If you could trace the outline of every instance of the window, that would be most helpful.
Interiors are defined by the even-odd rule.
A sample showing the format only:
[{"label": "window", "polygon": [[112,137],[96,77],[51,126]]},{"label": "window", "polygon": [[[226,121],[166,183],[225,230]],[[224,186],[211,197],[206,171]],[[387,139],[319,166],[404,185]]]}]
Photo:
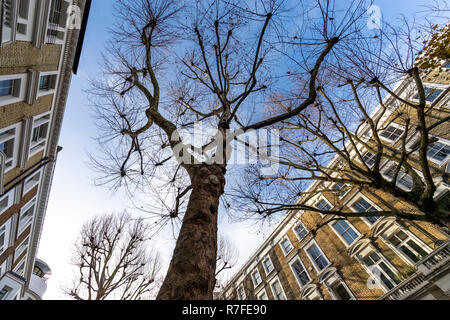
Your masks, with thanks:
[{"label": "window", "polygon": [[380,134],[380,136],[384,138],[393,142],[395,142],[401,137],[404,132],[404,130],[393,125],[390,125],[387,129],[383,130]]},{"label": "window", "polygon": [[8,287],[9,286],[4,286],[0,291],[0,300],[6,300],[7,296],[8,298],[9,293],[13,292],[12,291],[12,288]]},{"label": "window", "polygon": [[275,300],[286,300],[286,296],[285,295],[279,279],[276,279],[271,285],[272,290]]},{"label": "window", "polygon": [[56,86],[56,81],[57,75],[55,74],[45,74],[47,75],[42,75],[40,76],[39,85],[39,93],[38,95],[40,96],[52,93]]},{"label": "window", "polygon": [[16,31],[17,29],[16,40],[31,41],[32,37],[31,32],[31,23],[29,23],[30,0],[20,0],[18,8],[17,24]]},{"label": "window", "polygon": [[376,154],[371,153],[373,152],[367,151],[362,157],[365,164],[370,168],[372,168],[374,166],[376,158]]},{"label": "window", "polygon": [[324,211],[330,211],[332,208],[331,204],[327,203],[329,202],[324,199],[321,199],[317,204],[316,206],[319,210]]},{"label": "window", "polygon": [[50,114],[46,114],[48,115],[41,116],[33,120],[33,126],[31,139],[30,152],[30,157],[34,155],[40,151],[45,147],[48,134],[49,130]]},{"label": "window", "polygon": [[414,263],[419,262],[423,258],[429,254],[415,241],[411,237],[401,230],[399,230],[394,234],[387,239],[389,243],[393,245],[408,258]]},{"label": "window", "polygon": [[2,106],[18,102],[24,100],[26,86],[21,84],[26,83],[28,73],[23,74],[7,75],[0,75],[0,106]]},{"label": "window", "polygon": [[9,192],[1,198],[0,199],[0,214],[1,214],[7,210],[13,203],[13,190],[12,190]]},{"label": "window", "polygon": [[13,90],[13,80],[4,80],[0,81],[0,97],[13,95],[12,94]]},{"label": "window", "polygon": [[48,75],[40,77],[39,90],[49,90],[50,88],[50,75]]},{"label": "window", "polygon": [[20,257],[23,252],[25,251],[28,246],[29,242],[29,237],[27,237],[16,249],[14,254],[15,258],[16,258]]},{"label": "window", "polygon": [[51,5],[51,9],[49,18],[49,22],[55,24],[59,25],[62,11],[62,0],[53,0]]},{"label": "window", "polygon": [[373,252],[363,259],[363,263],[367,266],[374,277],[384,288],[390,290],[399,283],[392,269],[388,265],[385,260],[381,258],[379,254],[375,252]]},{"label": "window", "polygon": [[258,296],[258,300],[269,300],[268,297],[268,296],[265,290],[263,290]]},{"label": "window", "polygon": [[25,206],[21,209],[19,221],[19,229],[18,234],[22,233],[32,222],[34,215],[36,205],[36,198],[32,200]]},{"label": "window", "polygon": [[[411,190],[413,186],[413,180],[411,176],[407,174],[404,168],[402,167],[399,172],[397,176],[397,180],[396,183],[397,185],[404,188],[404,189]],[[392,180],[397,170],[398,164],[394,164],[387,169],[384,173],[390,180]]]},{"label": "window", "polygon": [[4,0],[3,2],[2,0],[3,10],[2,15],[3,15],[1,23],[4,23],[1,27],[2,31],[0,35],[1,37],[1,43],[12,41],[12,11],[13,13],[12,4],[12,0]]},{"label": "window", "polygon": [[450,154],[450,146],[443,143],[438,142],[434,142],[434,143],[429,144],[428,151],[428,157],[439,162],[442,162],[446,160]]},{"label": "window", "polygon": [[[429,87],[424,87],[426,100],[428,102],[434,102],[440,95],[443,91],[442,89],[433,88]],[[414,99],[418,100],[420,99],[419,94],[418,92],[414,98]]]},{"label": "window", "polygon": [[7,244],[7,234],[6,225],[2,225],[4,226],[0,227],[0,254],[2,254],[6,248]]},{"label": "window", "polygon": [[272,262],[270,258],[271,257],[267,257],[263,262],[263,264],[266,274],[268,274],[274,270],[274,267]]},{"label": "window", "polygon": [[238,288],[238,294],[239,300],[245,300],[246,296],[245,294],[245,290],[243,286],[242,286]]},{"label": "window", "polygon": [[330,264],[328,260],[318,246],[314,243],[311,244],[306,250],[317,271],[319,271],[319,272],[324,269]]},{"label": "window", "polygon": [[338,197],[341,198],[345,196],[348,193],[349,189],[347,185],[341,182],[334,184],[332,188],[335,192]]},{"label": "window", "polygon": [[302,223],[298,223],[300,224],[298,226],[294,228],[294,230],[300,241],[301,240],[308,234],[308,232],[307,230]]},{"label": "window", "polygon": [[19,275],[20,276],[24,277],[25,273],[25,263],[26,261],[25,256],[18,265],[19,266],[15,269],[15,273]]},{"label": "window", "polygon": [[[361,197],[357,201],[352,204],[352,208],[357,212],[374,212],[378,211],[375,207],[370,204],[367,200]],[[370,224],[374,224],[380,217],[376,216],[368,216],[364,217]]]},{"label": "window", "polygon": [[283,250],[285,255],[286,255],[293,250],[293,247],[288,237],[285,237],[281,242],[281,246]]},{"label": "window", "polygon": [[333,224],[333,226],[334,230],[338,233],[347,245],[351,245],[358,237],[358,233],[354,230],[350,223],[344,220],[340,220]]},{"label": "window", "polygon": [[342,282],[338,281],[336,281],[329,287],[336,299],[341,300],[351,300],[353,299],[351,295],[347,289]]},{"label": "window", "polygon": [[260,284],[262,283],[261,275],[260,274],[258,270],[255,270],[252,274],[252,279],[255,287],[256,287]]},{"label": "window", "polygon": [[310,278],[299,258],[298,258],[291,264],[291,268],[296,278],[300,285],[301,288],[310,282]]},{"label": "window", "polygon": [[18,159],[19,145],[16,141],[18,141],[17,136],[19,131],[19,127],[17,125],[15,126],[4,129],[4,131],[0,131],[0,151],[6,156],[5,161],[5,172],[15,167]]},{"label": "window", "polygon": [[39,184],[40,179],[41,175],[41,171],[38,171],[38,172],[32,175],[32,176],[25,180],[24,187],[24,194],[25,194],[37,185]]}]

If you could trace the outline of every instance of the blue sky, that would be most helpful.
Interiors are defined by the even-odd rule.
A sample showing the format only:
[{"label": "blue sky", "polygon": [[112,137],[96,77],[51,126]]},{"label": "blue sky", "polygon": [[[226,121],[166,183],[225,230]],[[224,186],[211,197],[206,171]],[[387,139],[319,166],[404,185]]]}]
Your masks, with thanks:
[{"label": "blue sky", "polygon": [[[99,71],[100,53],[103,48],[108,37],[107,29],[113,25],[113,9],[111,0],[99,0],[93,1],[78,74],[73,79],[70,91],[59,144],[64,148],[59,155],[42,236],[38,256],[49,264],[53,271],[53,275],[49,279],[46,299],[65,299],[60,287],[68,283],[72,276],[70,261],[74,242],[83,223],[92,216],[113,211],[117,212],[126,208],[128,204],[126,197],[120,192],[113,195],[106,189],[93,186],[93,174],[86,165],[88,160],[86,152],[95,150],[96,146],[91,137],[98,136],[89,104],[82,89],[87,87],[87,77],[94,78]],[[249,232],[245,225],[222,223],[222,232],[231,238],[240,251],[240,259],[242,264],[263,239],[264,234],[259,235],[254,232]],[[429,4],[431,0],[376,0],[375,4],[380,7],[384,19],[388,20],[400,13],[407,15],[417,10],[418,6]],[[163,253],[163,257],[168,263],[174,244],[170,236],[161,235],[154,244]]]}]

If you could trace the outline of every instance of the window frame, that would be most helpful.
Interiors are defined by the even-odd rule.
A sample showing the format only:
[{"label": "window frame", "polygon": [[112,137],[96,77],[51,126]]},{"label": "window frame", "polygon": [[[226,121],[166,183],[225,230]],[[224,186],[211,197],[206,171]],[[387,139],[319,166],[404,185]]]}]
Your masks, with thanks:
[{"label": "window frame", "polygon": [[[413,184],[413,179],[404,168],[403,166],[402,166],[397,177],[397,180],[395,184],[398,187],[406,191],[410,191],[412,190],[412,186],[409,188],[408,186],[401,182],[406,176],[410,177]],[[388,172],[392,170],[396,171],[398,164],[398,163],[393,161],[389,161],[388,163],[382,171],[381,173],[383,177],[391,182],[392,182],[393,176],[392,177],[388,175]]]},{"label": "window frame", "polygon": [[[260,273],[258,269],[259,268],[255,268],[251,273],[251,276],[253,284],[255,288],[259,286],[259,285],[264,282],[263,281]],[[253,275],[257,273],[259,277],[260,282],[259,280],[258,284],[256,281],[255,283],[255,279]]]},{"label": "window frame", "polygon": [[[331,187],[333,191],[333,193],[337,195],[339,199],[343,199],[351,190],[350,186],[348,184],[341,182],[335,182],[337,183],[333,183]],[[343,184],[343,188],[338,190],[334,189],[335,186],[339,184]],[[350,188],[344,191],[341,191],[342,189],[346,189],[344,188]],[[341,194],[342,195],[337,194],[340,192]]]},{"label": "window frame", "polygon": [[[303,223],[304,222],[299,221],[296,225],[296,226],[292,228],[293,233],[295,234],[299,241],[301,241],[306,238],[306,237],[309,233],[309,231],[305,226]],[[306,232],[306,234],[302,237],[300,237],[296,230],[299,226],[303,226],[302,227]]]},{"label": "window frame", "polygon": [[[388,239],[392,238],[395,235],[400,231],[406,234],[408,238],[414,242],[425,251],[428,256],[433,250],[410,231],[396,224],[396,228],[388,237],[384,233],[380,236],[386,244],[400,257],[409,264],[414,266],[417,262],[413,261],[410,257],[399,248],[395,245]],[[423,259],[423,256],[419,261]],[[406,241],[405,239],[402,243]]]},{"label": "window frame", "polygon": [[[286,235],[280,240],[279,244],[285,256],[286,256],[294,250],[294,247],[291,241],[287,235]],[[290,246],[290,250],[288,251],[287,252],[283,245],[283,243],[287,240]]]},{"label": "window frame", "polygon": [[343,301],[345,300],[339,299],[338,299],[334,290],[333,291],[333,287],[335,284],[339,284],[342,285],[349,295],[350,297],[349,301],[350,300],[356,300],[356,298],[353,293],[343,279],[340,279],[340,277],[334,281],[330,284],[326,284],[327,289],[334,300]]},{"label": "window frame", "polygon": [[[239,300],[246,300],[247,297],[246,296],[245,288],[243,284],[242,284],[237,288],[236,292],[237,290],[237,295]],[[243,294],[243,298],[240,294],[240,289],[242,289]]]},{"label": "window frame", "polygon": [[[25,277],[26,269],[27,255],[24,255],[20,261],[19,261],[15,267],[13,272],[19,275],[20,276]],[[23,274],[19,273],[19,269],[20,269],[23,264]],[[21,251],[21,255],[25,250],[25,249]],[[24,241],[29,238],[28,236]],[[27,249],[29,245],[30,244],[28,244]],[[20,255],[16,256],[19,257]]]},{"label": "window frame", "polygon": [[[429,151],[427,151],[427,159],[428,159],[433,162],[439,166],[443,166],[444,165],[448,162],[450,161],[450,153],[447,155],[445,159],[440,161],[431,157],[428,155]],[[439,137],[435,137],[438,138],[438,141],[435,142],[437,142],[445,145],[449,147],[450,147],[450,141],[446,139]],[[431,136],[429,137],[434,137],[434,136],[429,135]]]},{"label": "window frame", "polygon": [[[269,286],[271,291],[274,298],[274,300],[281,300],[279,301],[287,300],[287,297],[284,289],[282,285],[281,281],[280,281],[278,276],[276,276],[270,281]],[[282,295],[284,296],[284,299],[279,299],[275,293],[273,286],[276,282],[278,282],[280,286]]]},{"label": "window frame", "polygon": [[[380,131],[378,135],[379,135],[380,139],[382,139],[386,141],[391,143],[395,143],[399,141],[404,134],[405,133],[405,129],[404,126],[401,125],[394,122],[391,122],[386,128]],[[393,128],[402,130],[402,133],[394,140],[393,140],[390,138],[389,138],[382,136],[382,133],[388,130],[391,127],[395,127]]]},{"label": "window frame", "polygon": [[[31,131],[29,145],[28,156],[28,160],[37,154],[43,151],[47,147],[51,129],[52,117],[52,112],[46,112],[33,117],[31,124]],[[34,130],[35,130],[47,124],[47,130],[45,138],[41,138],[37,141],[33,143]]]},{"label": "window frame", "polygon": [[[335,206],[331,204],[331,203],[325,196],[321,195],[317,200],[315,204],[314,205],[315,208],[319,210],[323,210],[319,208],[318,209],[318,204],[324,201],[330,206],[330,209],[325,211],[331,211]],[[318,211],[317,211],[323,218],[324,214]]]},{"label": "window frame", "polygon": [[[441,92],[439,94],[434,100],[430,101],[429,102],[428,98],[430,95],[429,93],[428,97],[426,94],[426,104],[430,104],[430,105],[435,103],[435,101],[439,99],[445,91],[445,86],[440,85],[435,83],[431,83],[427,82],[428,83],[423,83],[424,90],[428,89],[437,90],[441,90]],[[419,93],[416,91],[414,91],[412,98],[413,101],[419,102],[419,96],[418,98]]]},{"label": "window frame", "polygon": [[[30,244],[30,235],[29,235],[15,248],[14,253],[14,259],[16,259],[18,258],[29,248]],[[20,262],[22,262],[23,258],[22,258]],[[27,256],[26,254],[24,258]],[[19,265],[20,263],[16,264]],[[15,270],[17,267],[16,265],[16,267]]]},{"label": "window frame", "polygon": [[[357,213],[361,213],[352,206],[357,202],[358,202],[360,198],[362,198],[366,201],[374,208],[378,211],[382,211],[382,209],[361,192],[358,192],[352,199],[346,203],[346,206],[350,208],[353,212]],[[367,218],[368,217],[360,217],[370,228],[374,226],[381,218],[380,216],[375,222],[371,223]]]},{"label": "window frame", "polygon": [[[372,248],[372,250],[365,255],[360,258],[357,258],[361,261],[360,262],[363,267],[367,271],[371,278],[375,280],[378,285],[379,289],[380,287],[385,293],[391,290],[393,290],[386,286],[386,285],[383,281],[372,272],[371,268],[373,265],[369,267],[364,261],[367,257],[374,253],[376,253],[379,257],[381,262],[385,262],[383,263],[389,268],[391,272],[395,275],[398,271],[389,261],[383,254],[374,248]],[[390,279],[390,277],[388,274],[389,278],[394,284],[393,288],[395,288],[397,285],[394,279]],[[379,265],[379,261],[375,264]],[[383,268],[379,267],[377,267],[381,269]]]},{"label": "window frame", "polygon": [[[265,288],[262,288],[260,292],[255,296],[257,296],[257,300],[263,301],[265,300],[269,300],[269,297],[267,292]],[[261,298],[264,294],[267,299],[261,299]]]},{"label": "window frame", "polygon": [[[37,98],[48,95],[53,94],[56,92],[57,83],[58,79],[58,71],[49,71],[45,72],[41,72],[39,73],[39,77],[37,83]],[[48,83],[49,88],[47,89],[42,89],[40,88],[41,80],[44,77],[49,77],[49,85]]]},{"label": "window frame", "polygon": [[[23,187],[23,194],[25,195],[37,186],[39,186],[42,179],[43,170],[41,169],[40,169],[25,179]],[[37,181],[34,181],[30,186],[30,183],[27,187],[27,182],[34,179],[34,177],[38,176],[39,174],[39,177]]]},{"label": "window frame", "polygon": [[[331,228],[335,233],[338,237],[344,244],[347,248],[351,246],[360,239],[361,239],[362,235],[353,224],[349,221],[345,219],[337,221],[335,221],[331,222],[330,225]],[[336,230],[335,225],[340,222],[344,222],[348,224],[349,228],[353,230],[356,233],[357,237],[351,242],[353,243],[348,244],[344,237]]]},{"label": "window frame", "polygon": [[23,101],[25,100],[26,89],[27,85],[27,81],[28,73],[21,73],[20,74],[16,74],[0,75],[0,81],[7,81],[11,80],[13,82],[12,85],[11,94],[3,96],[0,96],[0,107],[4,106]]},{"label": "window frame", "polygon": [[[4,168],[0,168],[1,169],[6,173],[17,167],[19,163],[20,146],[21,136],[22,132],[21,134],[22,123],[19,122],[9,126],[0,129],[0,136],[5,133],[9,131],[14,130],[14,135],[11,140],[10,138],[4,141],[14,140],[13,151],[13,156],[10,158],[5,157],[5,166]],[[10,166],[6,168],[6,162],[10,162],[8,161],[12,161]]]},{"label": "window frame", "polygon": [[[275,267],[271,258],[270,255],[267,255],[262,261],[263,268],[265,272],[266,276],[266,277],[270,275],[275,269]],[[266,268],[265,260],[266,261],[269,260],[272,267],[272,268],[269,272]]]},{"label": "window frame", "polygon": [[[34,196],[34,197],[21,208],[19,212],[19,216],[17,234],[18,236],[22,234],[28,227],[33,225],[36,215],[38,203],[37,199],[37,195]],[[34,206],[34,207],[31,219],[24,224],[22,224],[22,215],[29,210],[29,209]]]},{"label": "window frame", "polygon": [[14,202],[14,190],[10,190],[1,197],[0,196],[0,201],[2,201],[7,198],[8,198],[6,207],[3,209],[0,208],[0,215],[7,211],[13,204]]},{"label": "window frame", "polygon": [[[306,267],[299,256],[297,255],[288,263],[295,278],[301,290],[303,288],[312,282],[312,278],[309,274]],[[301,282],[298,275],[297,274],[294,269],[293,264],[297,263],[295,262],[299,262],[302,267],[303,267],[304,271],[307,276],[309,280],[307,283],[303,284]]]},{"label": "window frame", "polygon": [[[327,267],[331,265],[331,262],[317,243],[313,238],[304,248],[304,250],[310,261],[311,261],[314,268],[318,274],[319,274],[325,270],[326,270]],[[327,265],[322,268],[324,269],[320,269],[315,260],[313,259],[308,251],[308,249],[309,249],[314,246],[315,245],[327,262]]]},{"label": "window frame", "polygon": [[0,255],[4,253],[10,246],[11,228],[12,224],[12,220],[10,217],[4,224],[0,226],[0,230],[3,229],[4,229],[4,242],[2,246],[0,248]]}]

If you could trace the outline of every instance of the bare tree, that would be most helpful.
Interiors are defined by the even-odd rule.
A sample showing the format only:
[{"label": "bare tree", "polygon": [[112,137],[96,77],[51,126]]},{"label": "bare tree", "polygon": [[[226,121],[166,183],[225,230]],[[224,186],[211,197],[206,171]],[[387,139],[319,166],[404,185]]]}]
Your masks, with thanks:
[{"label": "bare tree", "polygon": [[[439,81],[445,85],[449,79],[449,69],[443,67],[450,59],[448,48],[450,44],[448,24],[440,27],[435,23],[431,25],[415,24],[402,18],[401,28],[385,23],[381,29],[365,36],[360,36],[341,52],[343,58],[325,66],[327,77],[318,83],[317,90],[319,94],[314,104],[302,113],[281,122],[276,126],[282,131],[281,144],[282,155],[276,161],[281,165],[277,175],[265,176],[260,174],[257,167],[248,167],[243,183],[232,192],[236,201],[249,212],[263,217],[290,210],[311,210],[327,215],[322,226],[330,223],[329,219],[338,220],[354,217],[394,217],[415,221],[426,221],[449,231],[450,219],[448,204],[437,202],[437,183],[446,177],[445,166],[436,166],[430,159],[430,154],[439,150],[437,135],[448,138],[449,113],[435,106],[448,100],[449,87],[441,90],[427,89],[424,82]],[[388,207],[384,211],[356,212],[342,207],[340,196],[353,189],[384,192],[394,200],[378,199]],[[301,97],[301,93],[273,94],[269,114],[291,109]],[[334,209],[316,207],[313,203],[308,205],[308,200],[323,194],[337,201]],[[395,142],[387,140],[393,123],[400,125]],[[312,181],[321,181],[316,188],[305,191]],[[402,202],[404,207],[396,206],[392,202]],[[378,104],[378,113],[371,114]],[[446,158],[444,151],[437,155]]]},{"label": "bare tree", "polygon": [[223,235],[218,236],[218,249],[217,253],[216,274],[216,290],[220,290],[223,286],[223,280],[222,274],[227,270],[229,270],[236,266],[239,259],[239,254],[238,250],[234,244],[232,243],[230,239]]},{"label": "bare tree", "polygon": [[150,299],[156,292],[160,284],[160,274],[161,268],[159,254],[148,248],[147,243],[148,226],[143,219],[134,219],[125,212],[119,215],[115,214],[104,215],[90,220],[83,226],[80,236],[75,245],[76,249],[72,261],[73,265],[77,267],[78,273],[72,286],[65,290],[66,294],[77,300],[104,300],[108,299],[125,300],[133,300]]},{"label": "bare tree", "polygon": [[[310,1],[294,4],[289,1],[260,0],[256,1],[214,0],[181,1],[165,0],[117,0],[117,12],[118,22],[111,33],[112,38],[106,51],[103,77],[93,82],[92,99],[96,108],[102,135],[98,140],[105,157],[92,157],[93,166],[100,174],[98,182],[116,188],[124,186],[135,199],[138,191],[153,199],[138,208],[156,218],[155,233],[170,223],[178,239],[166,277],[157,298],[162,299],[212,299],[216,280],[217,248],[217,230],[219,202],[225,190],[232,147],[235,138],[250,130],[267,128],[297,116],[316,101],[318,94],[316,83],[322,74],[321,67],[328,59],[335,60],[340,46],[353,39],[352,35],[366,23],[363,18],[368,2],[355,0],[347,7],[341,8],[333,1]],[[296,75],[303,94],[292,107],[263,119],[261,115],[262,108],[271,92],[283,91],[290,83],[284,80],[285,70],[279,66],[293,61],[282,50],[285,45],[300,61]],[[197,124],[212,130],[194,142],[188,139]]]}]

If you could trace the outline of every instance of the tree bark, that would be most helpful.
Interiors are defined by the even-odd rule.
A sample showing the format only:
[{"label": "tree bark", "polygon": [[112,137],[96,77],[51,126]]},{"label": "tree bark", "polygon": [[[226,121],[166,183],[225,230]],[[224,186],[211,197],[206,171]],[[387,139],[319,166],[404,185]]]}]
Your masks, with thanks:
[{"label": "tree bark", "polygon": [[157,300],[212,300],[215,281],[217,246],[218,214],[219,200],[224,191],[225,183],[225,166],[219,165],[193,165],[187,168],[192,182],[192,191],[173,255],[166,277],[158,294]]}]

